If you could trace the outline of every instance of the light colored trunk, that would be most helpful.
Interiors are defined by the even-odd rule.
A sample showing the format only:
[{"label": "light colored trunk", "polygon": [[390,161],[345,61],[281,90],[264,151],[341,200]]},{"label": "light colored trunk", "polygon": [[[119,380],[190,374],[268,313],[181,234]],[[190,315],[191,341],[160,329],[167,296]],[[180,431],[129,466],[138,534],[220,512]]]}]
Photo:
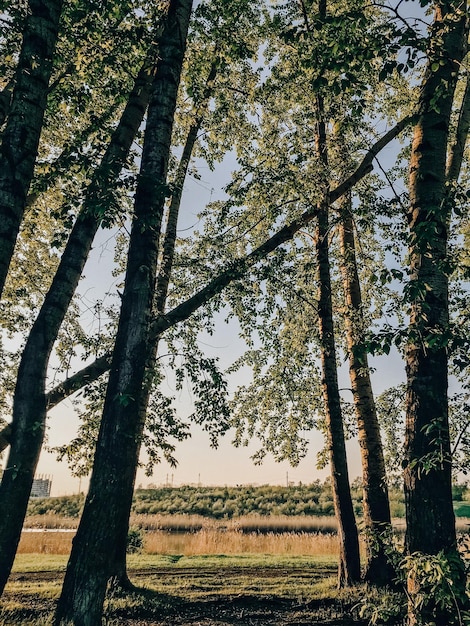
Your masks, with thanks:
[{"label": "light colored trunk", "polygon": [[357,268],[355,240],[350,198],[346,198],[341,206],[341,218],[339,224],[341,255],[340,260],[346,309],[344,318],[349,365],[349,373],[358,428],[358,436],[361,453],[363,484],[363,502],[366,548],[366,560],[364,578],[369,582],[380,585],[391,584],[395,573],[387,556],[390,541],[391,523],[387,483],[382,444],[368,364],[367,350],[364,344],[364,334],[365,326],[360,283]]}]

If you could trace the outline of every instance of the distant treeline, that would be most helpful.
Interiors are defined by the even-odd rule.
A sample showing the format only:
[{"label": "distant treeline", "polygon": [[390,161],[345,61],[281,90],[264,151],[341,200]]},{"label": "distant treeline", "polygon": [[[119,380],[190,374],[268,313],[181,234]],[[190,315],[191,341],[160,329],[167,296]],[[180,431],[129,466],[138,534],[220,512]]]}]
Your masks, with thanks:
[{"label": "distant treeline", "polygon": [[[215,519],[229,519],[254,514],[264,516],[286,515],[291,516],[334,515],[334,509],[330,484],[328,480],[323,483],[317,481],[311,484],[301,484],[294,486],[252,486],[220,487],[198,486],[164,487],[148,489],[137,489],[134,495],[132,512],[138,514],[148,514],[173,515],[178,514],[199,515]],[[29,504],[28,515],[55,514],[68,517],[78,517],[84,502],[84,495],[76,495],[51,498],[32,499]],[[470,496],[467,487],[463,485],[458,485],[453,488],[457,514],[467,517],[470,511],[470,504],[465,502]],[[403,493],[398,489],[390,489],[392,517],[404,517]],[[352,491],[356,515],[362,516],[362,491],[359,481],[354,481]]]}]

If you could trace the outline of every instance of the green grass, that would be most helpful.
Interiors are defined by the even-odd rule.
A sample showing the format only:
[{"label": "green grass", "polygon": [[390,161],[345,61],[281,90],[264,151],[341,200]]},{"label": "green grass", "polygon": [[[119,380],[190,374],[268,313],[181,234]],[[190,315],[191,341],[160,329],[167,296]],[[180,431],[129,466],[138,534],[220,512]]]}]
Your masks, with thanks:
[{"label": "green grass", "polygon": [[[171,555],[151,555],[142,554],[128,556],[128,567],[130,571],[138,569],[157,568],[198,568],[221,567],[240,568],[247,567],[254,568],[279,567],[288,568],[333,566],[336,562],[336,557],[327,555],[313,558],[308,556],[247,554],[237,555],[197,555],[193,556]],[[26,573],[44,571],[55,572],[64,572],[67,564],[68,556],[64,555],[18,554],[15,560],[13,568],[14,573]]]},{"label": "green grass", "polygon": [[453,502],[454,510],[456,517],[470,518],[470,501],[462,501],[458,502]]},{"label": "green grass", "polygon": [[15,573],[21,572],[56,571],[65,571],[68,559],[68,555],[38,554],[17,554],[14,563],[12,571]]},{"label": "green grass", "polygon": [[[304,623],[315,623],[312,618],[313,611],[349,610],[342,605],[352,606],[360,597],[359,587],[353,592],[339,593],[336,588],[336,563],[332,557],[322,558],[244,554],[240,555],[181,556],[177,555],[129,555],[129,574],[139,591],[132,593],[116,593],[107,598],[105,609],[105,623],[110,626],[162,624],[173,626],[175,616],[188,615],[188,624],[204,623],[213,614],[230,616],[230,620],[222,623],[237,623],[237,611],[253,611],[254,616],[263,613],[270,617],[273,610],[280,610],[279,619],[268,623],[284,624],[292,607],[306,612]],[[60,594],[61,582],[67,556],[20,555],[15,562],[16,579],[8,583],[0,612],[0,626],[51,626],[55,601]],[[45,580],[34,576],[35,571],[52,572],[52,576]],[[243,609],[236,608],[240,602]]]}]

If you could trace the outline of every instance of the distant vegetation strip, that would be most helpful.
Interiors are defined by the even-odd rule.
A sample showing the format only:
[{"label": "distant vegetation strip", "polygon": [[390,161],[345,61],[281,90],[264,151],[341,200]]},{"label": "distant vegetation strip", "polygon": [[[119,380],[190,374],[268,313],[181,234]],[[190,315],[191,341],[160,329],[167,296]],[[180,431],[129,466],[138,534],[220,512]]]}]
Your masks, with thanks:
[{"label": "distant vegetation strip", "polygon": [[[193,524],[188,519],[193,516],[216,520],[233,520],[253,516],[262,517],[274,524],[272,518],[282,518],[282,524],[286,524],[285,518],[297,518],[295,525],[301,524],[299,518],[334,516],[334,509],[329,481],[317,481],[309,485],[285,486],[270,486],[210,487],[195,486],[167,487],[140,489],[135,491],[132,512],[133,516],[183,516],[185,520],[182,524]],[[32,517],[52,515],[64,518],[78,519],[84,502],[84,494],[51,498],[31,499],[29,504],[27,524],[30,524]],[[456,514],[460,517],[470,517],[470,494],[465,485],[457,485],[454,489],[454,503]],[[404,501],[401,489],[390,489],[390,496],[392,517],[399,518],[404,517]],[[359,519],[362,515],[362,490],[360,484],[356,482],[352,488],[355,512]],[[312,523],[305,518],[307,526]]]}]

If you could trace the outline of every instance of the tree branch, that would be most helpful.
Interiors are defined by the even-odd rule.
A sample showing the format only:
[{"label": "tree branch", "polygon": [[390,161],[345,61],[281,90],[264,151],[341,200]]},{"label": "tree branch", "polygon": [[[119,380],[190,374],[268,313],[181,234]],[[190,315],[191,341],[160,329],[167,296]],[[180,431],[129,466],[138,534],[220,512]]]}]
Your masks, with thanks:
[{"label": "tree branch", "polygon": [[[174,325],[186,319],[201,306],[223,290],[230,283],[240,279],[249,269],[279,246],[293,238],[295,234],[316,217],[318,208],[314,208],[305,212],[298,218],[282,228],[270,238],[246,256],[229,263],[226,269],[217,276],[202,289],[187,300],[170,311],[166,315],[162,315],[155,319],[152,325],[152,339]],[[374,144],[365,155],[363,159],[354,172],[334,189],[330,191],[328,200],[332,204],[354,187],[354,185],[373,169],[372,163],[377,154],[406,128],[413,121],[413,116],[408,116],[399,122]],[[111,364],[111,353],[107,353],[58,385],[47,394],[47,403],[48,409],[52,408],[85,385],[97,379],[109,369]]]},{"label": "tree branch", "polygon": [[446,174],[447,182],[456,183],[459,177],[470,126],[470,79],[467,75],[467,80],[464,94],[460,111],[456,133],[454,141],[450,148],[450,152],[448,160]]}]

